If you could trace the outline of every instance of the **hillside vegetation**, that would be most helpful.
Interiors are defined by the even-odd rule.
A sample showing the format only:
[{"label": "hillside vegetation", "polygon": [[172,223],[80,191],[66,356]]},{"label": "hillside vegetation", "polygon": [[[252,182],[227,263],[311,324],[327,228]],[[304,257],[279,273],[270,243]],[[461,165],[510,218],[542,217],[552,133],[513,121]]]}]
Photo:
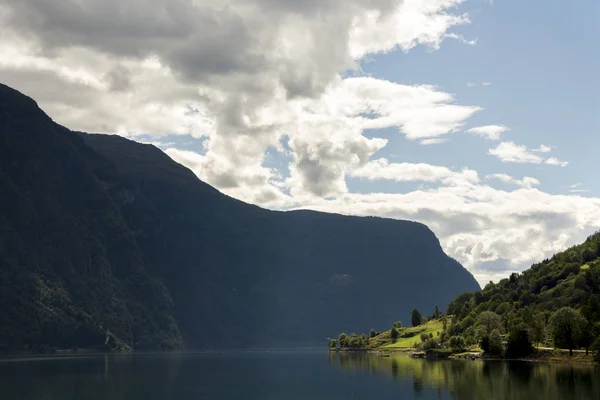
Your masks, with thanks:
[{"label": "hillside vegetation", "polygon": [[[458,352],[471,348],[480,348],[490,355],[512,357],[524,357],[535,353],[538,347],[568,349],[571,355],[578,349],[587,353],[591,348],[596,358],[600,362],[600,232],[588,237],[584,244],[572,247],[537,264],[520,274],[515,273],[497,283],[491,282],[479,291],[461,294],[448,304],[446,316],[441,317],[446,327],[438,337],[437,333],[428,339],[424,334],[417,348],[448,348]],[[401,336],[411,330],[399,330],[400,335],[392,345],[388,343],[392,329],[364,342],[363,348],[389,348],[415,345],[414,341],[407,340]],[[439,319],[411,329],[421,329],[428,333],[438,324]]]}]

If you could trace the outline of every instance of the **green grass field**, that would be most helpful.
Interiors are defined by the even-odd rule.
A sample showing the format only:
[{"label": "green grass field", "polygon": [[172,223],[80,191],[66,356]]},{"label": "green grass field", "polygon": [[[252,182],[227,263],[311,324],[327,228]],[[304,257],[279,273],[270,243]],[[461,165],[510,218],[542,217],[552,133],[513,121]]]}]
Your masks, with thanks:
[{"label": "green grass field", "polygon": [[443,330],[443,322],[440,320],[431,320],[424,324],[417,327],[404,328],[398,329],[400,336],[393,344],[390,335],[391,331],[390,330],[383,332],[376,337],[370,340],[370,348],[389,349],[409,349],[415,344],[421,342],[421,334],[432,334],[436,339],[438,336],[438,331],[440,335]]}]

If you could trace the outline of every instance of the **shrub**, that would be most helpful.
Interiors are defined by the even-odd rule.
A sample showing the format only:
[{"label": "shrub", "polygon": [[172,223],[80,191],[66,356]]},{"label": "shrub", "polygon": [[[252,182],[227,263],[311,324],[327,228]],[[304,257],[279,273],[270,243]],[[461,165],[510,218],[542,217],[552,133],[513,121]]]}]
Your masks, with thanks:
[{"label": "shrub", "polygon": [[449,344],[453,351],[461,351],[465,349],[466,345],[465,340],[460,336],[454,336],[450,338]]}]

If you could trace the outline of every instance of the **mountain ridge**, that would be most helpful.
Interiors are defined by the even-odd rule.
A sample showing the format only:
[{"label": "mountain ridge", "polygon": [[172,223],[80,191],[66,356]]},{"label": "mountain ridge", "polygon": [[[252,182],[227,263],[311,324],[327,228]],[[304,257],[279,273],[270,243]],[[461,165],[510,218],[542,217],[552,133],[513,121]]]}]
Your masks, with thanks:
[{"label": "mountain ridge", "polygon": [[[0,348],[87,346],[96,342],[106,329],[135,348],[208,348],[318,344],[328,332],[384,322],[396,312],[380,305],[412,296],[411,304],[446,303],[459,293],[480,288],[476,281],[458,262],[445,255],[435,234],[421,223],[370,217],[357,217],[303,210],[281,212],[268,210],[233,199],[205,183],[154,146],[140,144],[121,137],[73,132],[54,123],[30,98],[0,84],[0,184],[6,201],[0,201],[0,231],[4,240],[0,241],[0,304],[16,310],[0,321]],[[24,325],[32,334],[20,339]],[[18,311],[25,306],[31,318]],[[421,289],[413,293],[416,281]]]}]

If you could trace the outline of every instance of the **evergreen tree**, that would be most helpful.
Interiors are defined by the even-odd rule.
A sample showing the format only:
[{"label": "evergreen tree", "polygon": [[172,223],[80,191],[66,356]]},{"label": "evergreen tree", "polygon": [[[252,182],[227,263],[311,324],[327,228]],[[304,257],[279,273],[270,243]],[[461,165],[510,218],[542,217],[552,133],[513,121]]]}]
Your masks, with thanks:
[{"label": "evergreen tree", "polygon": [[418,309],[416,309],[416,308],[412,310],[411,317],[411,322],[413,327],[415,327],[421,325],[423,319],[421,314]]}]

